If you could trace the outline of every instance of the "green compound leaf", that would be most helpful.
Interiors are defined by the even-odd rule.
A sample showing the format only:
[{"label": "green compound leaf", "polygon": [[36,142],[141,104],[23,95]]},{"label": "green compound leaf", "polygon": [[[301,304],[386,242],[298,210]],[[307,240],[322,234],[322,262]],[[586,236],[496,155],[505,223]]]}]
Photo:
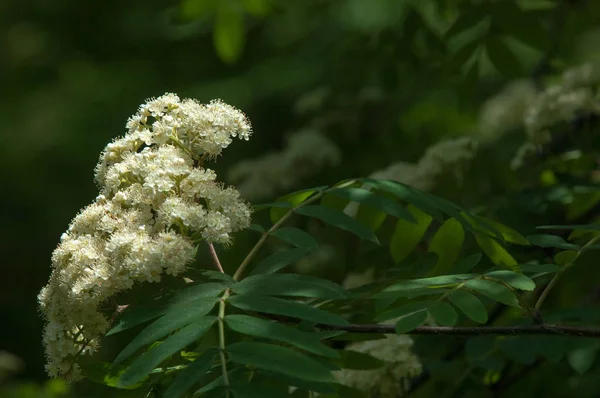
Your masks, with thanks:
[{"label": "green compound leaf", "polygon": [[315,194],[323,191],[329,187],[325,186],[319,186],[321,187],[312,188],[299,191],[288,194],[283,196],[276,199],[276,203],[284,202],[289,204],[291,208],[281,208],[275,207],[271,208],[270,215],[271,221],[275,223],[288,213],[289,209],[299,205]]},{"label": "green compound leaf", "polygon": [[381,210],[390,215],[414,223],[415,221],[411,214],[402,206],[394,201],[384,196],[377,194],[365,189],[349,187],[347,188],[336,188],[328,190],[327,192],[340,197],[364,204],[373,208]]},{"label": "green compound leaf", "polygon": [[432,318],[439,324],[443,326],[454,326],[458,321],[458,315],[454,309],[451,305],[445,302],[441,301],[437,301],[432,305],[428,307],[428,311]]},{"label": "green compound leaf", "polygon": [[395,330],[397,334],[403,334],[409,332],[422,325],[426,321],[428,314],[426,310],[421,310],[404,316],[397,321],[395,325]]},{"label": "green compound leaf", "polygon": [[349,298],[349,295],[342,287],[335,283],[324,279],[305,275],[293,274],[270,274],[268,275],[253,275],[232,286],[232,290],[239,294],[282,296],[309,297],[313,298],[334,299],[340,299]]},{"label": "green compound leaf", "polygon": [[176,332],[161,343],[155,346],[134,360],[124,373],[120,377],[117,384],[118,388],[125,388],[141,381],[155,368],[162,362],[172,355],[185,348],[185,347],[198,340],[206,333],[216,320],[216,317],[205,317],[190,324]]},{"label": "green compound leaf", "polygon": [[393,259],[396,263],[398,263],[410,255],[414,250],[423,237],[432,220],[432,217],[411,204],[408,204],[407,209],[416,221],[416,224],[405,220],[398,220],[395,230],[391,238],[390,245],[390,252]]},{"label": "green compound leaf", "polygon": [[293,249],[275,253],[264,259],[258,263],[251,273],[251,275],[264,274],[272,274],[288,266],[297,262],[306,256],[311,251],[305,248],[297,248]]},{"label": "green compound leaf", "polygon": [[430,273],[432,275],[442,275],[448,273],[460,254],[465,235],[464,230],[460,222],[453,218],[448,218],[441,226],[433,237],[429,247],[429,252],[434,253],[438,256],[438,261],[434,268]]},{"label": "green compound leaf", "polygon": [[518,271],[518,264],[516,260],[494,239],[485,234],[481,233],[476,233],[475,236],[478,244],[482,250],[494,264],[509,268],[514,271]]},{"label": "green compound leaf", "polygon": [[330,370],[318,361],[288,348],[265,343],[251,342],[239,342],[230,345],[226,348],[228,355],[232,362],[247,366],[252,366],[261,369],[282,374],[301,379],[311,381],[329,383],[336,382]]},{"label": "green compound leaf", "polygon": [[435,202],[422,192],[406,185],[394,181],[386,180],[380,180],[368,178],[363,178],[362,181],[371,185],[380,190],[388,192],[420,209],[422,211],[428,214],[435,219],[439,221],[443,221],[443,215],[439,212],[438,207]]},{"label": "green compound leaf", "polygon": [[465,284],[466,287],[484,295],[498,302],[515,307],[519,307],[518,300],[512,291],[506,287],[490,280],[478,279],[470,279]]},{"label": "green compound leaf", "polygon": [[345,325],[349,323],[346,320],[338,315],[298,302],[268,296],[246,295],[237,295],[228,299],[228,303],[240,309],[292,317],[318,323],[338,325]]},{"label": "green compound leaf", "polygon": [[375,243],[379,243],[375,234],[370,230],[358,221],[339,210],[318,205],[301,206],[293,211],[298,214],[310,217],[316,218],[326,223],[354,234],[364,239],[369,240]]},{"label": "green compound leaf", "polygon": [[276,322],[248,316],[244,315],[229,315],[225,317],[225,322],[230,329],[236,332],[252,336],[259,337],[281,341],[310,352],[314,354],[332,358],[339,358],[339,352],[326,346],[321,343],[317,334],[313,333],[304,332],[298,329]]},{"label": "green compound leaf", "polygon": [[488,316],[486,308],[479,298],[469,292],[459,289],[451,292],[448,297],[451,302],[468,317],[474,321],[479,323],[484,324],[488,321]]},{"label": "green compound leaf", "polygon": [[109,336],[124,331],[161,316],[168,312],[170,308],[190,302],[203,297],[215,297],[222,293],[227,288],[221,283],[200,283],[183,289],[176,294],[166,303],[161,304],[157,306],[136,306],[128,307],[119,317],[115,325],[105,336]]},{"label": "green compound leaf", "polygon": [[124,361],[144,346],[151,344],[174,331],[183,327],[202,318],[211,311],[219,298],[201,298],[196,300],[185,303],[181,305],[170,308],[168,313],[149,325],[136,336],[120,353],[115,359],[113,363],[117,364]]},{"label": "green compound leaf", "polygon": [[319,246],[318,242],[308,233],[300,229],[292,227],[282,227],[272,232],[271,231],[271,235],[276,237],[282,240],[299,248],[303,248],[313,250],[318,248]]},{"label": "green compound leaf", "polygon": [[196,384],[202,381],[207,372],[211,369],[213,358],[217,355],[217,349],[209,349],[203,353],[184,369],[178,373],[163,395],[164,398],[179,398],[184,396],[186,392]]},{"label": "green compound leaf", "polygon": [[522,290],[531,291],[535,290],[535,282],[526,276],[522,274],[511,271],[505,270],[500,270],[491,272],[485,274],[485,276],[503,281],[514,288]]},{"label": "green compound leaf", "polygon": [[526,246],[530,245],[529,241],[521,234],[515,230],[503,224],[488,218],[479,215],[463,214],[468,220],[474,228],[481,232],[488,233],[494,237],[499,238],[507,242]]}]

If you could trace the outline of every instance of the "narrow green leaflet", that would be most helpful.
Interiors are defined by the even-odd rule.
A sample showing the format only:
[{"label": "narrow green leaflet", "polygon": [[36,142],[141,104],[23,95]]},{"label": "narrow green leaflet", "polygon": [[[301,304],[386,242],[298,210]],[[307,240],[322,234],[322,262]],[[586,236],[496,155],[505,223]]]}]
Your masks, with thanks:
[{"label": "narrow green leaflet", "polygon": [[211,311],[218,299],[216,298],[201,298],[179,306],[171,307],[168,313],[149,325],[136,336],[120,353],[114,360],[115,365],[125,360],[135,353],[141,348],[158,340],[172,332],[202,318]]},{"label": "narrow green leaflet", "polygon": [[469,272],[481,261],[482,255],[481,253],[476,253],[471,255],[470,255],[459,260],[454,266],[453,271],[457,273],[465,273]]},{"label": "narrow green leaflet", "polygon": [[118,333],[159,317],[167,313],[172,306],[178,305],[204,297],[216,297],[226,289],[221,283],[201,283],[181,290],[174,295],[167,304],[163,303],[155,306],[142,306],[138,307],[134,306],[127,308],[119,317],[115,325],[106,335],[107,336]]},{"label": "narrow green leaflet", "polygon": [[474,321],[479,323],[484,324],[488,321],[488,316],[486,308],[479,298],[472,294],[462,289],[458,289],[451,292],[448,297],[451,302],[468,317]]},{"label": "narrow green leaflet", "polygon": [[408,204],[407,209],[416,221],[416,224],[405,220],[398,220],[395,230],[391,238],[390,245],[390,252],[393,259],[396,263],[398,263],[410,255],[423,237],[429,226],[432,220],[432,217],[411,204]]},{"label": "narrow green leaflet", "polygon": [[217,349],[209,349],[202,354],[191,363],[184,369],[177,374],[173,381],[168,387],[164,393],[163,398],[179,398],[184,396],[186,392],[196,384],[202,381],[204,377],[211,367],[213,359],[217,353]]},{"label": "narrow green leaflet", "polygon": [[600,232],[600,224],[588,224],[586,225],[553,225],[539,226],[535,228],[542,230],[548,229],[567,230],[583,230]]},{"label": "narrow green leaflet", "polygon": [[420,292],[423,288],[430,289],[435,293],[434,289],[447,286],[454,286],[477,276],[473,274],[458,274],[456,275],[449,275],[427,278],[423,278],[411,280],[405,280],[389,286],[373,296],[374,299],[390,299],[402,297],[411,291]]},{"label": "narrow green leaflet", "polygon": [[328,347],[320,342],[317,333],[304,332],[298,329],[276,322],[244,315],[229,315],[224,318],[227,326],[234,331],[240,333],[257,337],[272,339],[284,342],[317,355],[320,355],[332,358],[339,358],[338,351]]},{"label": "narrow green leaflet", "polygon": [[526,276],[522,274],[511,271],[505,270],[501,270],[490,272],[485,274],[485,276],[504,281],[509,285],[517,289],[529,291],[533,291],[535,288],[535,282]]},{"label": "narrow green leaflet", "polygon": [[415,222],[415,221],[411,214],[404,207],[392,200],[365,189],[348,187],[347,188],[331,189],[326,192],[369,206],[373,208],[379,209],[392,216],[411,222]]},{"label": "narrow green leaflet", "polygon": [[565,266],[574,262],[579,254],[578,251],[571,250],[568,250],[557,253],[554,257],[554,261],[558,264],[562,266]]},{"label": "narrow green leaflet", "polygon": [[365,370],[369,370],[376,369],[380,368],[386,364],[385,362],[371,355],[351,350],[350,348],[345,350],[341,350],[341,359],[339,362],[340,367],[344,369]]},{"label": "narrow green leaflet", "polygon": [[489,280],[479,279],[470,279],[465,284],[466,287],[484,295],[496,301],[510,306],[519,307],[518,301],[514,293],[506,287],[498,283]]},{"label": "narrow green leaflet", "polygon": [[555,235],[541,234],[536,235],[531,235],[526,238],[533,244],[533,245],[546,248],[550,247],[568,250],[579,250],[580,246],[570,243],[569,243],[559,236]]},{"label": "narrow green leaflet", "polygon": [[458,321],[458,315],[454,309],[451,305],[445,302],[441,301],[437,301],[432,305],[428,307],[428,311],[432,318],[439,324],[443,326],[454,326]]},{"label": "narrow green leaflet", "polygon": [[362,181],[371,185],[376,188],[393,194],[399,198],[413,205],[434,218],[439,221],[443,221],[443,216],[439,211],[435,203],[423,193],[411,187],[394,181],[386,180],[380,180],[368,178],[363,178]]},{"label": "narrow green leaflet", "polygon": [[326,223],[348,231],[364,239],[377,243],[379,243],[375,234],[370,230],[355,219],[349,216],[342,211],[318,205],[301,206],[293,211],[298,214],[310,217],[316,218]]},{"label": "narrow green leaflet", "polygon": [[449,218],[440,227],[432,239],[429,246],[429,252],[434,253],[438,256],[438,261],[434,268],[430,273],[432,275],[442,275],[448,273],[460,254],[465,235],[464,230],[460,222],[453,218]]},{"label": "narrow green leaflet", "polygon": [[395,330],[397,334],[403,334],[411,331],[422,325],[426,321],[428,314],[426,310],[421,310],[404,316],[397,321],[395,325]]},{"label": "narrow green leaflet", "polygon": [[523,273],[549,273],[560,272],[565,268],[556,264],[520,264],[520,268]]},{"label": "narrow green leaflet", "polygon": [[282,227],[272,232],[271,231],[271,235],[276,237],[286,242],[299,248],[304,248],[313,250],[318,248],[319,244],[311,235],[304,231],[300,229],[292,227]]},{"label": "narrow green leaflet", "polygon": [[[314,194],[320,192],[328,188],[327,186],[323,186],[299,191],[285,195],[276,199],[276,203],[281,202],[287,202],[293,207],[297,206],[302,203]],[[289,208],[272,207],[270,213],[271,222],[275,223],[288,213]]]},{"label": "narrow green leaflet", "polygon": [[281,201],[283,202],[277,202],[267,203],[255,205],[252,206],[255,213],[256,212],[270,208],[275,208],[290,209],[294,206],[289,202]]},{"label": "narrow green leaflet", "polygon": [[329,299],[340,299],[349,298],[349,294],[339,285],[333,282],[323,279],[306,275],[292,274],[269,274],[265,275],[253,275],[232,286],[232,290],[239,294],[261,295],[307,297]]},{"label": "narrow green leaflet", "polygon": [[287,316],[323,324],[344,325],[349,324],[346,320],[338,315],[330,313],[303,303],[267,296],[247,295],[237,295],[228,299],[228,303],[240,309],[266,313]]},{"label": "narrow green leaflet", "polygon": [[176,332],[161,343],[155,346],[134,360],[124,373],[121,376],[117,384],[121,389],[136,384],[142,380],[156,367],[166,359],[202,337],[215,322],[216,317],[205,317],[195,322],[190,324]]},{"label": "narrow green leaflet", "polygon": [[294,249],[277,252],[269,256],[258,263],[252,271],[250,275],[263,274],[269,274],[274,273],[288,266],[297,262],[306,256],[311,250],[304,248],[294,248]]},{"label": "narrow green leaflet", "polygon": [[290,376],[310,381],[333,383],[335,379],[329,369],[314,359],[288,348],[265,343],[251,342],[239,342],[227,346],[226,350],[232,362]]},{"label": "narrow green leaflet", "polygon": [[475,236],[478,244],[482,250],[494,264],[509,268],[514,271],[518,271],[519,270],[517,261],[494,239],[485,234],[481,233],[476,233]]},{"label": "narrow green leaflet", "polygon": [[383,322],[392,319],[396,318],[419,311],[423,310],[427,310],[438,302],[426,299],[426,301],[411,302],[389,310],[378,315],[373,319],[377,322]]},{"label": "narrow green leaflet", "polygon": [[492,236],[503,239],[505,242],[528,246],[530,245],[529,241],[521,234],[515,230],[501,223],[479,215],[465,215],[473,227],[482,232],[489,232]]}]

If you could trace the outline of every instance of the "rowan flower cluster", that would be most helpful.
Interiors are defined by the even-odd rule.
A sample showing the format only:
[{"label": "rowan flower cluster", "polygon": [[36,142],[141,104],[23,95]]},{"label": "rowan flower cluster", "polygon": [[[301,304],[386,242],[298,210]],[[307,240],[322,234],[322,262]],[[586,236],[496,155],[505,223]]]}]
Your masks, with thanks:
[{"label": "rowan flower cluster", "polygon": [[217,181],[215,172],[202,166],[207,159],[216,157],[237,137],[248,140],[251,133],[250,123],[242,112],[220,101],[213,101],[205,106],[189,99],[181,100],[174,94],[167,94],[147,101],[127,123],[127,133],[106,147],[96,168],[96,179],[100,193],[93,203],[82,210],[72,221],[52,256],[52,272],[48,285],[42,289],[38,298],[46,324],[43,337],[47,358],[46,368],[49,375],[75,381],[81,376],[77,360],[80,355],[97,351],[100,337],[109,329],[109,321],[100,308],[112,296],[142,282],[160,282],[162,274],[179,275],[195,258],[197,245],[201,240],[225,244],[231,243],[231,233],[249,226],[251,210],[234,188],[226,188]]}]

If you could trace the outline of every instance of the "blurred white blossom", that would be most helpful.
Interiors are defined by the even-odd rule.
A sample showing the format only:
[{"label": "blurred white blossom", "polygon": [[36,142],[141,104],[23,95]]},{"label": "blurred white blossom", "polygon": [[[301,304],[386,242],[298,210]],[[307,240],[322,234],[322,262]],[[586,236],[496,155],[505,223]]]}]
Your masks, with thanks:
[{"label": "blurred white blossom", "polygon": [[376,398],[394,398],[402,395],[410,386],[410,378],[417,376],[422,372],[422,365],[418,358],[412,351],[413,339],[407,335],[388,335],[383,339],[352,343],[345,349],[367,354],[382,360],[385,364],[380,368],[368,370],[360,370],[344,369],[334,373],[339,383],[355,388],[363,392],[366,396]]},{"label": "blurred white blossom", "polygon": [[287,140],[287,145],[283,151],[270,153],[258,158],[239,162],[230,170],[229,179],[235,183],[245,198],[252,200],[257,200],[272,197],[295,186],[304,179],[314,175],[324,168],[337,165],[341,159],[341,154],[337,146],[325,136],[317,131],[311,130],[301,130],[289,136]]},{"label": "blurred white blossom", "polygon": [[195,258],[197,245],[201,240],[226,244],[231,243],[231,233],[247,227],[250,221],[250,209],[235,189],[225,187],[217,181],[215,172],[203,167],[205,161],[218,155],[237,137],[247,140],[251,133],[250,123],[242,112],[217,100],[205,106],[189,99],[181,101],[175,94],[166,94],[140,106],[138,113],[129,119],[125,136],[108,145],[100,157],[95,174],[101,192],[94,202],[82,210],[72,221],[52,256],[52,272],[48,285],[42,289],[38,298],[46,323],[43,337],[47,358],[46,368],[50,377],[60,376],[72,381],[81,377],[77,359],[81,354],[90,354],[97,350],[100,338],[110,327],[109,321],[99,308],[112,296],[142,282],[160,282],[162,274],[179,275]]},{"label": "blurred white blossom", "polygon": [[432,190],[439,179],[452,173],[457,180],[461,178],[461,166],[463,166],[473,159],[477,152],[478,146],[477,141],[470,137],[464,136],[440,141],[427,149],[419,161],[415,163],[397,162],[381,170],[374,172],[370,175],[371,178],[392,180],[403,183],[424,191],[428,191]]}]

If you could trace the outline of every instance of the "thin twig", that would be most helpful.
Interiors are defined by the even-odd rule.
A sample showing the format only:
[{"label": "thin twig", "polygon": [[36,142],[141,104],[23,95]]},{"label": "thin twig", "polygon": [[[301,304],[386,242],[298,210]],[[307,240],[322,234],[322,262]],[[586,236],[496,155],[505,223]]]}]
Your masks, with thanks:
[{"label": "thin twig", "polygon": [[208,243],[209,250],[214,263],[216,267],[219,272],[224,273],[224,271],[217,254],[213,244],[212,243]]},{"label": "thin twig", "polygon": [[[521,326],[499,326],[465,327],[437,326],[420,326],[405,334],[418,335],[437,335],[460,336],[487,335],[554,335],[586,337],[600,338],[600,328],[582,327],[544,324],[545,325]],[[394,325],[368,324],[335,325],[323,324],[318,324],[317,327],[326,330],[333,330],[346,331],[352,333],[365,333],[396,334]]]}]

